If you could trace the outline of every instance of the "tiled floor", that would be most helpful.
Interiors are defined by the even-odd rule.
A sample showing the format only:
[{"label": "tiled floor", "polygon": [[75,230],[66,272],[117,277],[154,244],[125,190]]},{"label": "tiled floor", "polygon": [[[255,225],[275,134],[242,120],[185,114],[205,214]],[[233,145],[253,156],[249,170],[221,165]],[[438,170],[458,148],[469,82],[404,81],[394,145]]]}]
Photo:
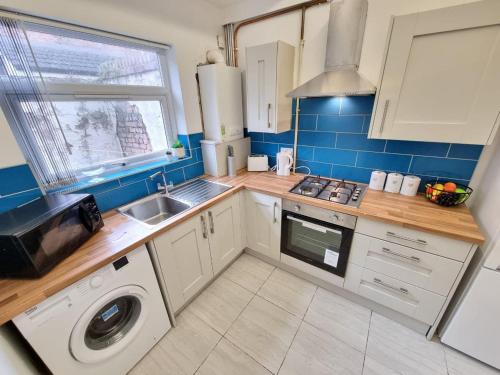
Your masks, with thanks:
[{"label": "tiled floor", "polygon": [[493,375],[499,372],[435,341],[429,342],[422,336],[365,308],[272,266],[245,253],[177,317],[178,326],[170,331],[132,371],[131,375],[182,375],[186,374],[209,375],[239,375],[294,374],[298,375],[335,374],[391,375],[398,374]]}]

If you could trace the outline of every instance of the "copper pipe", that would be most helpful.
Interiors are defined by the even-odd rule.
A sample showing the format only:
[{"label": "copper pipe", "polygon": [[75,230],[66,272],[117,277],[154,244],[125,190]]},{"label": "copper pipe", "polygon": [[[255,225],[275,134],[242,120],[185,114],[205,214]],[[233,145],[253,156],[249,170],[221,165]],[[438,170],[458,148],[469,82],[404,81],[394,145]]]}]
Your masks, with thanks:
[{"label": "copper pipe", "polygon": [[[237,38],[238,32],[241,27],[245,26],[265,20],[299,10],[303,10],[302,17],[302,25],[303,25],[305,14],[305,9],[317,5],[329,2],[331,0],[310,0],[305,2],[294,5],[277,10],[244,20],[237,24],[234,30],[233,40],[234,60],[235,66],[238,66],[238,57]],[[301,40],[303,36],[303,33],[302,26],[301,31]]]}]

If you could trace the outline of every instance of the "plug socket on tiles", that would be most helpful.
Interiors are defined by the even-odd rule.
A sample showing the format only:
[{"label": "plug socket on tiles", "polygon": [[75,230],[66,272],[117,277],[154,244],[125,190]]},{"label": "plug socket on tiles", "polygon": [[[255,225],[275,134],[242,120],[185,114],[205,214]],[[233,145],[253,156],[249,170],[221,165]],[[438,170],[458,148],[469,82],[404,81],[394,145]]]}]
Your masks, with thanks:
[{"label": "plug socket on tiles", "polygon": [[290,157],[291,155],[293,159],[293,148],[289,148],[281,147],[280,150],[281,152],[285,152],[289,154],[290,154]]}]

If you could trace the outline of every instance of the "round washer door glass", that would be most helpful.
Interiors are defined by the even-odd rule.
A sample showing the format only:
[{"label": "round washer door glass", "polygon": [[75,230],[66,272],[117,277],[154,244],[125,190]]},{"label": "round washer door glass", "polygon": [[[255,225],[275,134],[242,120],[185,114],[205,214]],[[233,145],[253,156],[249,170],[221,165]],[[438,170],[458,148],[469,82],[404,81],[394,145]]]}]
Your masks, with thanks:
[{"label": "round washer door glass", "polygon": [[84,363],[96,363],[112,357],[126,348],[140,332],[148,316],[147,299],[148,293],[141,287],[134,285],[130,285],[117,288],[100,297],[84,312],[74,327],[70,339],[70,350],[75,359]]},{"label": "round washer door glass", "polygon": [[104,305],[93,317],[87,327],[84,338],[85,343],[90,349],[97,350],[101,350],[114,344],[123,338],[127,334],[137,321],[138,317],[140,316],[141,306],[140,300],[136,296],[130,295],[118,297]]}]

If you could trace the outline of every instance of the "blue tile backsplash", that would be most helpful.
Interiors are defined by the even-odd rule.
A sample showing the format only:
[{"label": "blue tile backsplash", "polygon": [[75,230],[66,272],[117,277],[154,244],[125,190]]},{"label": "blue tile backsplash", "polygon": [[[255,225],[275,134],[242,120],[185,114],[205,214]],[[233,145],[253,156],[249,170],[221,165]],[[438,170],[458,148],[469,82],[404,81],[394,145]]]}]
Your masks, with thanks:
[{"label": "blue tile backsplash", "polygon": [[[368,139],[368,133],[371,115],[373,108],[374,96],[354,96],[346,97],[311,98],[301,100],[301,109],[299,121],[297,166],[308,166],[312,173],[335,178],[352,180],[365,183],[369,182],[371,172],[376,169],[392,172],[418,175],[424,181],[449,180],[468,185],[484,146],[458,144]],[[294,136],[293,130],[278,134],[248,133],[252,141],[252,153],[267,154],[270,158],[270,164],[275,165],[275,156],[281,147],[292,147]],[[292,129],[296,120],[292,115]],[[291,112],[295,113],[295,101]],[[307,169],[298,169],[305,172]]]},{"label": "blue tile backsplash", "polygon": [[[131,202],[156,192],[156,183],[161,181],[161,176],[155,181],[148,180],[148,176],[158,171],[164,171],[168,182],[172,181],[175,185],[197,177],[204,173],[200,141],[203,137],[203,132],[187,135],[179,135],[179,140],[184,144],[188,158],[169,164],[157,163],[148,169],[142,168],[136,174],[132,171],[120,172],[106,178],[102,183],[80,189],[75,192],[90,193],[95,195],[100,210],[104,212]],[[0,213],[40,197],[42,194],[28,165],[22,165],[0,169]]]}]

